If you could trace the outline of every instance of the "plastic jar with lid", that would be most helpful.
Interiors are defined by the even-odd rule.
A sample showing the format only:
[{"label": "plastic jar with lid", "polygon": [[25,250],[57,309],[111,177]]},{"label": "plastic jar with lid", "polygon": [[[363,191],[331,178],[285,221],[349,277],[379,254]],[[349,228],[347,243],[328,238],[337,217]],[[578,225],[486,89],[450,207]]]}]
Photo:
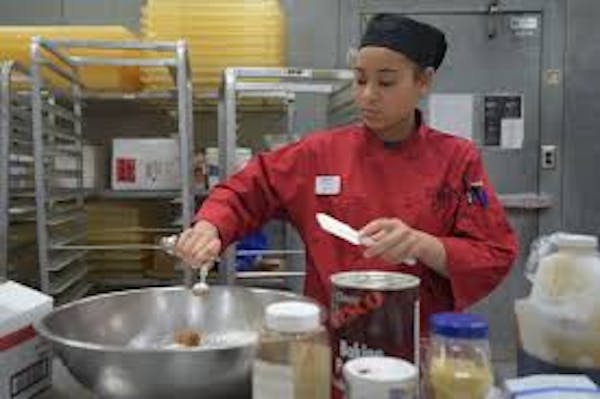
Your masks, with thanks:
[{"label": "plastic jar with lid", "polygon": [[303,399],[326,399],[330,398],[331,380],[331,353],[327,331],[321,322],[321,310],[319,306],[313,303],[297,301],[285,301],[268,305],[265,312],[265,324],[259,339],[258,349],[253,368],[253,398]]},{"label": "plastic jar with lid", "polygon": [[432,315],[430,322],[431,333],[427,358],[427,371],[429,399],[485,399],[493,386],[493,374],[491,365],[488,335],[488,325],[485,319],[479,315],[462,313],[440,313]]},{"label": "plastic jar with lid", "polygon": [[[540,259],[535,274],[532,291],[532,300],[542,304],[550,304],[554,306],[581,301],[577,306],[584,306],[588,303],[593,309],[596,304],[590,303],[589,298],[595,294],[600,288],[600,258],[597,251],[598,241],[597,237],[591,236],[562,233],[557,233],[552,235],[549,241],[555,247],[556,251]],[[566,313],[571,313],[571,309],[566,309]]]},{"label": "plastic jar with lid", "polygon": [[600,369],[600,342],[597,337],[600,326],[600,298],[597,294],[600,289],[600,256],[597,249],[599,240],[594,236],[563,233],[556,233],[545,238],[538,249],[541,254],[536,265],[534,261],[532,265],[533,286],[530,297],[518,303],[515,307],[523,347],[526,352],[546,362],[563,367],[572,367],[588,369]]}]

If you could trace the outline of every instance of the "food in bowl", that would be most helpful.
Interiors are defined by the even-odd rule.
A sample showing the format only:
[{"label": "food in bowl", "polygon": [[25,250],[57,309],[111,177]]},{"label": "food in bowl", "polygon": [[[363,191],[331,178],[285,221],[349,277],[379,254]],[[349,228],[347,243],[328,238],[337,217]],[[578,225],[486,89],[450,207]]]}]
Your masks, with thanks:
[{"label": "food in bowl", "polygon": [[196,347],[200,345],[202,341],[202,334],[194,330],[188,329],[183,329],[175,332],[175,343],[182,346],[187,347]]}]

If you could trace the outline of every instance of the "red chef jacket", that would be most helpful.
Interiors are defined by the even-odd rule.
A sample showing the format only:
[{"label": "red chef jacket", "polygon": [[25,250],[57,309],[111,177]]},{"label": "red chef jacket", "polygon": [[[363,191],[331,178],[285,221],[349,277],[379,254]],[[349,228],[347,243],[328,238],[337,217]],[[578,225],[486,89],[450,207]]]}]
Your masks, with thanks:
[{"label": "red chef jacket", "polygon": [[[415,275],[421,278],[420,294],[422,335],[428,334],[428,318],[433,312],[463,309],[489,294],[501,281],[509,270],[517,252],[517,242],[503,210],[486,176],[476,147],[469,141],[439,132],[421,123],[416,131],[404,141],[392,144],[383,142],[363,124],[346,126],[308,135],[298,142],[275,151],[258,155],[241,171],[214,189],[197,214],[197,218],[209,221],[218,228],[224,247],[257,228],[274,215],[284,214],[298,230],[306,246],[306,268],[305,293],[329,308],[331,287],[330,276],[335,272],[357,270],[376,270],[399,271]],[[423,264],[413,266],[389,264],[380,259],[367,259],[363,257],[364,248],[352,245],[325,232],[318,225],[314,215],[318,212],[325,212],[359,229],[376,218],[399,218],[413,228],[424,231],[440,238],[446,250],[448,278],[442,277]]]}]

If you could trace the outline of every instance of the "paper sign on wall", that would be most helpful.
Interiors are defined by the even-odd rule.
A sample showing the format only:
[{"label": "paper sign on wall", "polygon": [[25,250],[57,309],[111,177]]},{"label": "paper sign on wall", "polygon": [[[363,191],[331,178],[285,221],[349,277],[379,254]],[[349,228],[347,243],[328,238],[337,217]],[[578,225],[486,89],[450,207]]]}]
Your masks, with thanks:
[{"label": "paper sign on wall", "polygon": [[474,104],[474,96],[470,94],[431,94],[429,97],[428,111],[429,109],[429,124],[436,129],[454,135],[472,140],[473,136]]},{"label": "paper sign on wall", "polygon": [[523,147],[524,133],[523,104],[522,95],[492,95],[484,97],[484,144],[488,146],[498,146],[508,149],[519,149]]},{"label": "paper sign on wall", "polygon": [[522,148],[523,144],[524,134],[524,121],[521,117],[517,119],[503,119],[501,122],[501,140],[500,147],[508,149],[518,149]]}]

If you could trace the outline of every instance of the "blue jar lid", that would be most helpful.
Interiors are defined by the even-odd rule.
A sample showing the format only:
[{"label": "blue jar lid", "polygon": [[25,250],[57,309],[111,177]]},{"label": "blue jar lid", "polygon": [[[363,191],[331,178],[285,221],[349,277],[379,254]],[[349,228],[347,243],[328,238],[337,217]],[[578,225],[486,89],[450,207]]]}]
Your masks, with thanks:
[{"label": "blue jar lid", "polygon": [[430,328],[432,333],[446,337],[452,338],[469,339],[486,339],[488,336],[488,324],[485,318],[480,315],[467,313],[457,313],[448,312],[433,314],[430,318]]}]

